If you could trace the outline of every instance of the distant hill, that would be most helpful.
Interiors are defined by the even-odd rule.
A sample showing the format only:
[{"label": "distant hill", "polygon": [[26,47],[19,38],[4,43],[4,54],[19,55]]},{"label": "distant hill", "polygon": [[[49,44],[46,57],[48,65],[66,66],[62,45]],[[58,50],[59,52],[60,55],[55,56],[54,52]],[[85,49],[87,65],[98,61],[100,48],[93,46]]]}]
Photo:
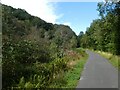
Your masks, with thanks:
[{"label": "distant hill", "polygon": [[35,41],[36,41],[42,44],[42,42],[47,43],[49,45],[54,44],[58,46],[60,48],[69,48],[73,47],[73,48],[77,46],[77,37],[76,35],[69,26],[64,25],[60,25],[49,23],[37,17],[33,16],[32,16],[25,11],[26,10],[20,9],[16,9],[10,6],[4,5],[2,5],[2,14],[3,12],[2,20],[3,24],[2,22],[3,28],[2,26],[3,37],[3,41],[9,39],[15,40],[15,41],[23,39],[30,40],[34,42]]}]

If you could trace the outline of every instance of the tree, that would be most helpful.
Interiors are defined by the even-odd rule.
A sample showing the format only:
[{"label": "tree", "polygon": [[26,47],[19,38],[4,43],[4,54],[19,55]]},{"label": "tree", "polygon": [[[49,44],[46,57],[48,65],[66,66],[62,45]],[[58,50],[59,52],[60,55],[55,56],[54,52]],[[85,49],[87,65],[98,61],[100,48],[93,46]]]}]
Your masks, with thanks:
[{"label": "tree", "polygon": [[[102,4],[104,3],[100,4],[99,2],[98,7],[98,11],[99,11],[101,16],[106,16],[107,15],[108,16],[110,14],[114,16],[113,18],[112,16],[112,20],[114,20],[112,29],[114,29],[114,35],[115,35],[114,39],[115,47],[114,45],[115,49],[115,54],[116,54],[120,55],[120,46],[119,48],[120,44],[120,38],[119,40],[120,33],[120,29],[119,31],[120,25],[119,26],[120,20],[120,1],[116,2],[116,3],[109,1],[107,2],[105,3],[107,4]],[[111,18],[110,16],[109,18]]]},{"label": "tree", "polygon": [[113,53],[114,54],[118,54],[119,56],[120,52],[120,37],[119,39],[120,33],[120,29],[119,31],[120,25],[119,26],[120,20],[120,2],[115,3],[111,2],[106,2],[108,3],[103,4],[105,3],[98,3],[98,8],[99,14],[101,18],[99,19],[93,20],[93,21],[90,26],[89,29],[88,27],[85,33],[82,37],[81,42],[81,46],[85,47],[86,48],[91,48],[104,51]]}]

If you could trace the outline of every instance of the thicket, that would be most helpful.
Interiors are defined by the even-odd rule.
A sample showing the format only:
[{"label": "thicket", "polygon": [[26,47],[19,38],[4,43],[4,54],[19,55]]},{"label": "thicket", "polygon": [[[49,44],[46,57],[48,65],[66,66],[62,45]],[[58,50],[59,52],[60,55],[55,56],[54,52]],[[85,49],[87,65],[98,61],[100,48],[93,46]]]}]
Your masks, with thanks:
[{"label": "thicket", "polygon": [[86,48],[90,48],[96,50],[104,51],[106,52],[110,52],[117,55],[120,55],[120,29],[119,31],[120,25],[120,2],[116,2],[116,3],[109,1],[105,3],[98,3],[98,8],[97,10],[99,11],[100,19],[93,20],[93,21],[90,26],[91,27],[88,27],[84,35],[83,31],[82,33],[81,31],[79,37],[80,46]]},{"label": "thicket", "polygon": [[67,82],[62,78],[64,77],[64,73],[69,69],[68,64],[68,60],[78,59],[78,56],[75,55],[73,59],[73,57],[69,58],[68,54],[67,56],[67,50],[68,52],[71,48],[75,48],[77,45],[77,37],[73,31],[71,30],[69,26],[60,25],[48,23],[37,17],[32,16],[25,11],[26,10],[12,8],[12,7],[4,5],[2,5],[2,45],[3,43],[2,50],[2,85],[3,89],[22,88],[52,88],[64,86]]}]

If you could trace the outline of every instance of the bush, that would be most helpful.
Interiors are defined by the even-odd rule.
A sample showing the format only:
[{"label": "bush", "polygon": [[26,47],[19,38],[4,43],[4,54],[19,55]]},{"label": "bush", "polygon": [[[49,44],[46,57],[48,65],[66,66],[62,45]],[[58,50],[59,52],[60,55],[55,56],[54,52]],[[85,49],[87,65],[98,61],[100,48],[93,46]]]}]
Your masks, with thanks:
[{"label": "bush", "polygon": [[[25,78],[28,78],[30,74],[31,75],[37,72],[35,71],[37,70],[35,70],[33,66],[32,68],[33,63],[38,62],[36,61],[43,63],[49,62],[51,60],[50,56],[49,51],[44,51],[47,50],[47,49],[40,46],[36,43],[33,43],[30,41],[25,40],[16,42],[11,40],[7,40],[3,42],[2,53],[3,53],[2,62],[3,70],[2,68],[3,72],[3,88],[6,87],[10,87],[12,85],[16,84],[22,76],[25,76]],[[7,82],[9,83],[6,83]]]}]

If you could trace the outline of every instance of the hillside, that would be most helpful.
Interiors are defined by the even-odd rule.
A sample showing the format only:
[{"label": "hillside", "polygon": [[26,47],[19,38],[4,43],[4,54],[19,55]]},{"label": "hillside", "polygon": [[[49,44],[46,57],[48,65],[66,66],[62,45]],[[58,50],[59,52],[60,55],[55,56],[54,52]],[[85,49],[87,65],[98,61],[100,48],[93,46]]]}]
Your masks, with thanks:
[{"label": "hillside", "polygon": [[[76,42],[77,44],[76,37],[77,37],[70,27],[69,26],[53,24],[52,23],[48,23],[41,19],[37,17],[33,16],[32,16],[25,11],[26,10],[12,8],[12,7],[4,5],[2,5],[3,9],[2,11],[3,13],[2,19],[3,21],[3,42],[5,38],[6,39],[10,39],[14,40],[15,38],[15,41],[20,39],[24,39],[33,41],[37,41],[41,43],[41,41],[42,39],[42,42],[46,42],[50,44],[54,43],[59,46],[65,48],[65,47],[67,48],[76,47]],[[72,42],[75,41],[74,43]]]},{"label": "hillside", "polygon": [[[69,62],[73,60],[77,60],[81,57],[79,52],[77,53],[71,49],[76,48],[77,44],[77,37],[76,35],[69,26],[53,24],[52,23],[48,23],[45,21],[37,17],[29,15],[25,10],[20,9],[16,9],[10,6],[2,5],[2,41],[3,45],[2,50],[3,57],[2,58],[2,80],[3,78],[2,87],[5,88],[11,88],[15,87],[20,88],[39,88],[44,87],[42,88],[49,87],[60,87],[60,85],[65,84],[66,80],[62,78],[65,76],[65,72],[69,69],[68,62],[71,63]],[[67,54],[71,54],[71,58],[69,55]],[[58,74],[63,73],[60,75]]]}]

